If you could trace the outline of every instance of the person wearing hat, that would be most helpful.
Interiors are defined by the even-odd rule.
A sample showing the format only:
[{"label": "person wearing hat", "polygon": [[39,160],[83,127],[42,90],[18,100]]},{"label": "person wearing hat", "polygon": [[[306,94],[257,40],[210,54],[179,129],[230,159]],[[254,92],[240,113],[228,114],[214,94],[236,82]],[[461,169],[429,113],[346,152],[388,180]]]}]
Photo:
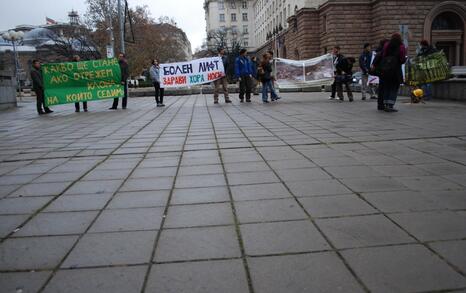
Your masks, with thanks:
[{"label": "person wearing hat", "polygon": [[220,87],[222,87],[225,100],[225,103],[231,103],[231,100],[229,99],[228,84],[228,80],[226,75],[228,68],[229,63],[228,60],[227,56],[225,56],[225,49],[220,47],[219,49],[218,47],[218,57],[220,57],[222,61],[224,69],[225,75],[221,78],[214,81],[214,103],[218,105],[218,99],[219,95]]}]

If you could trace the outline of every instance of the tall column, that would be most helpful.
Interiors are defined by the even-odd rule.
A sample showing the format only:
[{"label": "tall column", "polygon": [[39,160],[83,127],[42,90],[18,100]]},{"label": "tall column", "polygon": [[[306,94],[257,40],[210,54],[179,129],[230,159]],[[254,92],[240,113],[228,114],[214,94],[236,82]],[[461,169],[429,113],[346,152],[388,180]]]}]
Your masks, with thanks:
[{"label": "tall column", "polygon": [[459,66],[461,63],[461,53],[460,48],[461,50],[461,44],[458,40],[456,43],[456,47],[455,62],[455,66]]}]

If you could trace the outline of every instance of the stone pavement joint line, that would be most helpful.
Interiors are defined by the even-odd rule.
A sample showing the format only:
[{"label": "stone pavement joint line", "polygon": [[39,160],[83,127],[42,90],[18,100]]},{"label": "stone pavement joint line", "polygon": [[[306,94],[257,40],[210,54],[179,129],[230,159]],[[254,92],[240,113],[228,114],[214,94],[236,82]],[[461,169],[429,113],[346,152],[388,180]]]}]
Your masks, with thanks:
[{"label": "stone pavement joint line", "polygon": [[90,102],[90,113],[74,113],[72,105],[56,106],[52,115],[37,117],[34,111],[34,103],[22,103],[20,108],[0,114],[0,146],[0,291],[49,292],[334,292],[466,292],[466,142],[465,103],[431,101],[422,105],[409,105],[403,97],[397,104],[399,113],[381,113],[375,110],[375,101],[336,103],[327,100],[323,93],[286,94],[278,103],[262,104],[259,100],[243,104],[233,95],[233,104],[214,105],[211,96],[168,97],[166,109],[156,108],[152,98],[130,98],[128,110],[107,111],[108,101]]}]

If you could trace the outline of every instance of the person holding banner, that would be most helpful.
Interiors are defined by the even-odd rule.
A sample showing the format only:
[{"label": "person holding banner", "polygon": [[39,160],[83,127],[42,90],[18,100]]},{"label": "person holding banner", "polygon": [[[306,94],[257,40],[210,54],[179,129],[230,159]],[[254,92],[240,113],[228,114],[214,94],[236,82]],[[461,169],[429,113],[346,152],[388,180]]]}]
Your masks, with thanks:
[{"label": "person holding banner", "polygon": [[[121,83],[124,87],[124,95],[122,99],[122,109],[126,109],[127,107],[127,101],[128,91],[127,80],[129,77],[129,68],[128,64],[126,60],[126,57],[124,53],[120,53],[118,57],[121,75]],[[108,109],[111,110],[116,110],[118,106],[119,100],[119,98],[114,98],[112,107]]]},{"label": "person holding banner", "polygon": [[251,62],[247,56],[247,50],[243,48],[240,51],[240,56],[236,58],[235,63],[235,76],[239,79],[240,85],[240,89],[239,98],[241,103],[244,102],[244,97],[246,93],[246,102],[251,102],[252,77],[252,69]]},{"label": "person holding banner", "polygon": [[33,90],[36,94],[36,101],[37,111],[39,115],[48,114],[48,113],[52,113],[53,111],[47,107],[45,105],[44,99],[45,99],[43,79],[42,75],[41,66],[40,62],[37,60],[33,60],[32,63],[31,77],[33,84]]},{"label": "person holding banner", "polygon": [[[81,59],[79,55],[74,55],[72,59],[72,62],[79,62]],[[80,112],[80,106],[79,102],[76,102],[75,105],[75,112]],[[83,104],[83,108],[84,112],[88,112],[87,101],[84,101]]]},{"label": "person holding banner", "polygon": [[166,107],[163,103],[164,92],[164,88],[161,88],[160,79],[160,70],[159,63],[157,59],[153,59],[151,63],[152,64],[150,70],[150,77],[153,83],[155,90],[155,96],[156,106],[159,107]]},{"label": "person holding banner", "polygon": [[[439,51],[433,46],[432,45],[431,46],[427,40],[422,40],[419,44],[420,46],[419,51],[417,55],[418,57],[423,56],[428,56],[437,52]],[[432,97],[432,84],[430,83],[425,83],[420,85],[424,93],[424,99],[429,101]]]},{"label": "person holding banner", "polygon": [[221,87],[222,87],[225,100],[225,103],[231,103],[231,100],[229,99],[228,86],[228,79],[226,73],[228,72],[228,68],[229,64],[227,56],[225,56],[225,49],[223,48],[218,48],[218,57],[220,57],[222,61],[224,69],[225,75],[222,77],[214,81],[214,104],[218,104],[218,99],[220,88]]}]

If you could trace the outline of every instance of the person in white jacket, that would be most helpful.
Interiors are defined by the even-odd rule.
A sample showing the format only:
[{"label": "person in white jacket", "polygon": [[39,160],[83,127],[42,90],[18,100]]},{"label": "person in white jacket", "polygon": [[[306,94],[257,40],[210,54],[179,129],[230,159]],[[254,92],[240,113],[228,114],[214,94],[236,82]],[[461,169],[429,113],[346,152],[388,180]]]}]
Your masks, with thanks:
[{"label": "person in white jacket", "polygon": [[157,59],[153,59],[151,63],[152,65],[150,69],[150,77],[153,83],[155,90],[155,98],[157,106],[158,107],[164,107],[163,101],[164,93],[164,88],[161,87],[160,80],[160,70],[159,63]]}]

